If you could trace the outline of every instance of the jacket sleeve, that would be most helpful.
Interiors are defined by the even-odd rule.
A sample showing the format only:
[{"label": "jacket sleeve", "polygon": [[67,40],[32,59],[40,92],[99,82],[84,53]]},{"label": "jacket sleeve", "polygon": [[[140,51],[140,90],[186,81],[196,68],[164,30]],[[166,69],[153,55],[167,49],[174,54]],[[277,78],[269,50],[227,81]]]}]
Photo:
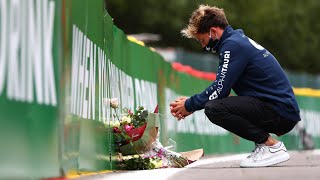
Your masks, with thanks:
[{"label": "jacket sleeve", "polygon": [[191,112],[202,109],[204,108],[206,103],[210,100],[219,99],[227,97],[230,93],[232,87],[237,81],[243,72],[247,65],[248,61],[248,57],[244,54],[243,50],[240,45],[232,41],[229,41],[222,45],[219,57],[219,66],[217,74],[216,79],[212,84],[199,94],[194,95],[187,99],[185,103],[185,107],[187,111]]}]

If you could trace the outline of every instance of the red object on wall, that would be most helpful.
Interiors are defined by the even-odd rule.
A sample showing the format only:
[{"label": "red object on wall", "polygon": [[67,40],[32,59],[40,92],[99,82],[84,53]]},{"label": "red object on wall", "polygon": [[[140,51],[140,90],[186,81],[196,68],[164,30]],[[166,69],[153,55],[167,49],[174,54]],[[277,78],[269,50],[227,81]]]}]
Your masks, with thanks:
[{"label": "red object on wall", "polygon": [[212,81],[216,80],[216,73],[205,72],[194,69],[190,66],[184,65],[180,63],[175,62],[173,63],[172,64],[172,68],[177,71],[182,72],[183,72],[190,75],[198,78],[207,80]]}]

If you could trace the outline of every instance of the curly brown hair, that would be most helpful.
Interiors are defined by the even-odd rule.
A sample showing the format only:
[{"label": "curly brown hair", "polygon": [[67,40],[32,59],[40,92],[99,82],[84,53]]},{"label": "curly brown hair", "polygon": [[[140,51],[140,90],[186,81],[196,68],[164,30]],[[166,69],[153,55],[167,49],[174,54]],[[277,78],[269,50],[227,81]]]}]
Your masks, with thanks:
[{"label": "curly brown hair", "polygon": [[200,5],[192,14],[189,20],[189,23],[187,27],[182,30],[181,29],[182,36],[189,38],[195,38],[195,35],[200,33],[200,34],[209,32],[210,27],[219,27],[223,29],[224,29],[229,25],[225,14],[223,9],[216,7],[217,6]]}]

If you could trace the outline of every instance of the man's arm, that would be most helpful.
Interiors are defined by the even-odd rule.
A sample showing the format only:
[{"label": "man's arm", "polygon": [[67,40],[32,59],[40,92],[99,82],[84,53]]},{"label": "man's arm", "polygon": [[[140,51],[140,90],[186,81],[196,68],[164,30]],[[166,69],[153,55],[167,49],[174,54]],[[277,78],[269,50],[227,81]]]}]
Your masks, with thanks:
[{"label": "man's arm", "polygon": [[221,52],[219,57],[220,61],[219,62],[219,66],[216,80],[207,88],[201,93],[195,95],[191,97],[185,101],[185,107],[188,112],[192,112],[198,110],[203,109],[206,103],[210,100],[223,98],[227,97],[230,93],[231,89],[238,79],[243,72],[246,67],[248,62],[248,58],[244,53],[242,48],[235,42],[230,41],[222,45]]}]

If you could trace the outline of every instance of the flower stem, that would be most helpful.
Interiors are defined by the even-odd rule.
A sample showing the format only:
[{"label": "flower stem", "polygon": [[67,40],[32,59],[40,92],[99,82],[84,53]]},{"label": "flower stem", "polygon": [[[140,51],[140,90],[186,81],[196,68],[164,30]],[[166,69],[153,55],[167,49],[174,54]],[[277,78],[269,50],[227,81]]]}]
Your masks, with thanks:
[{"label": "flower stem", "polygon": [[115,113],[116,117],[120,123],[120,119],[115,108],[113,108]]}]

